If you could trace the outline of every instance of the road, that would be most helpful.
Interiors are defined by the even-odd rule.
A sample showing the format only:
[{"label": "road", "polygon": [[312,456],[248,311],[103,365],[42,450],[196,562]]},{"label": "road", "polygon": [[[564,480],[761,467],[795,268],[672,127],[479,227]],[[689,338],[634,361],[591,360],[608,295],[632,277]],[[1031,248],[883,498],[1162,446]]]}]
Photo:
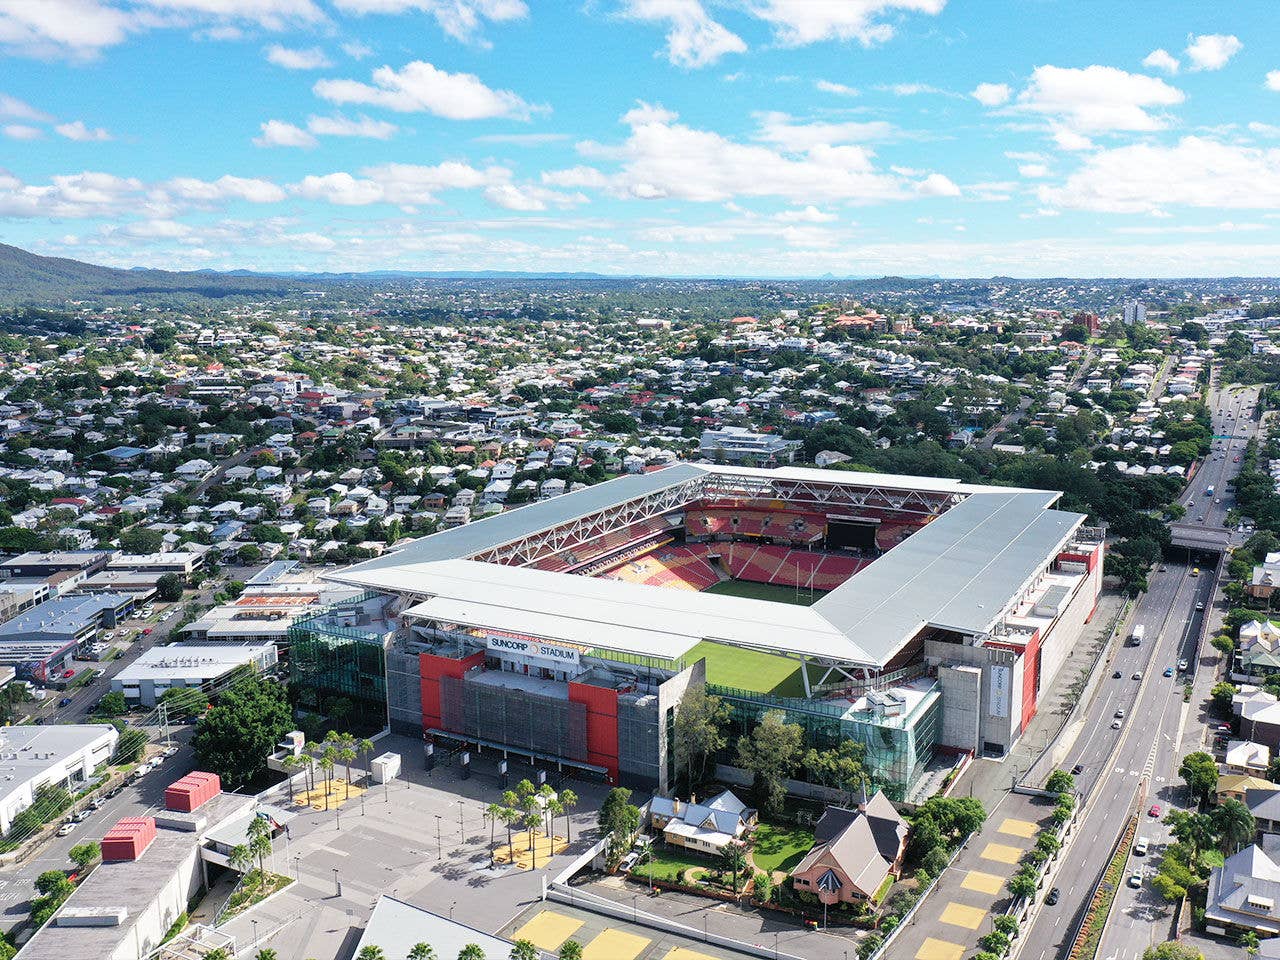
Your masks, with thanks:
[{"label": "road", "polygon": [[[1057,906],[1044,906],[1025,936],[1021,960],[1044,960],[1065,956],[1092,889],[1131,811],[1140,810],[1139,836],[1149,837],[1154,846],[1146,859],[1132,856],[1126,876],[1136,871],[1145,877],[1140,889],[1125,885],[1117,895],[1098,955],[1105,960],[1132,960],[1151,944],[1167,938],[1172,913],[1144,880],[1168,835],[1162,822],[1147,814],[1151,803],[1159,803],[1161,816],[1172,805],[1187,802],[1177,771],[1190,725],[1199,723],[1199,703],[1182,703],[1183,683],[1198,680],[1194,644],[1211,601],[1212,577],[1194,574],[1200,560],[1190,556],[1185,562],[1168,562],[1150,575],[1148,592],[1138,602],[1133,623],[1145,625],[1146,639],[1140,647],[1120,646],[1114,655],[1080,735],[1063,765],[1083,767],[1076,781],[1087,799],[1075,842],[1066,851],[1058,874],[1061,898]],[[1209,399],[1216,434],[1235,434],[1236,439],[1219,441],[1182,496],[1190,522],[1222,527],[1231,502],[1227,482],[1240,469],[1235,459],[1257,427],[1251,418],[1257,390],[1214,391]],[[1119,709],[1125,712],[1118,733],[1112,729]],[[1190,660],[1187,672],[1176,671],[1180,658]],[[1174,668],[1174,676],[1164,677],[1165,668]]]}]

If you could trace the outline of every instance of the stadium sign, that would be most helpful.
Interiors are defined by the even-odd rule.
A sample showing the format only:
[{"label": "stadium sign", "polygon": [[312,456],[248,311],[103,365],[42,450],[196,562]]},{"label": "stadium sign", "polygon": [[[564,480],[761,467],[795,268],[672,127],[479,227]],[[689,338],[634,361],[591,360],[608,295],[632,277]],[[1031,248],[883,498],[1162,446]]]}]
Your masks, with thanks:
[{"label": "stadium sign", "polygon": [[579,652],[577,648],[533,640],[520,639],[515,637],[490,635],[487,639],[487,650],[500,657],[526,663],[569,671],[579,669]]}]

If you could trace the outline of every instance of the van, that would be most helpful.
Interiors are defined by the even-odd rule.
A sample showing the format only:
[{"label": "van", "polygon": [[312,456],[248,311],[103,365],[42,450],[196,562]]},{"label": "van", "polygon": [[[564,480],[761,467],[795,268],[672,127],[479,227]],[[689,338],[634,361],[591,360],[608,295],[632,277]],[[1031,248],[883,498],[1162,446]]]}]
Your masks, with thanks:
[{"label": "van", "polygon": [[1136,842],[1134,848],[1134,854],[1138,856],[1144,856],[1147,854],[1149,847],[1149,839],[1145,837],[1139,837]]}]

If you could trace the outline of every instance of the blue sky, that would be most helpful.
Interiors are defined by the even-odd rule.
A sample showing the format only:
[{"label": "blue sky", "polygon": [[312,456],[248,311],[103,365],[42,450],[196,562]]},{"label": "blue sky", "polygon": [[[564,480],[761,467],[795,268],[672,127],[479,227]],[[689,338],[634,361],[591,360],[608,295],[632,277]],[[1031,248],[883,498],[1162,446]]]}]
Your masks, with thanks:
[{"label": "blue sky", "polygon": [[1176,0],[518,0],[0,0],[0,239],[38,252],[127,266],[287,269],[497,269],[688,275],[1191,276],[1276,273],[1280,258],[1280,31],[1271,0],[1216,4]]}]

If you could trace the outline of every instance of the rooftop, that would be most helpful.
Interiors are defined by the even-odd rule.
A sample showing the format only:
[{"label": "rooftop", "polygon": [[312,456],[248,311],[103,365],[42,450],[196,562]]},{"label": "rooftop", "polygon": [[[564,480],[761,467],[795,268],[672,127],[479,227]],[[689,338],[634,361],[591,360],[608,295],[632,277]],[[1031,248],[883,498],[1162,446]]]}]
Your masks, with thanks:
[{"label": "rooftop", "polygon": [[89,747],[104,737],[110,737],[114,730],[110,724],[26,725],[0,727],[0,777],[16,786],[37,776],[53,764]]},{"label": "rooftop", "polygon": [[198,676],[211,679],[220,676],[229,670],[267,655],[274,648],[271,643],[256,645],[198,645],[184,644],[165,647],[152,647],[111,679],[126,683],[144,680],[186,679]]}]

